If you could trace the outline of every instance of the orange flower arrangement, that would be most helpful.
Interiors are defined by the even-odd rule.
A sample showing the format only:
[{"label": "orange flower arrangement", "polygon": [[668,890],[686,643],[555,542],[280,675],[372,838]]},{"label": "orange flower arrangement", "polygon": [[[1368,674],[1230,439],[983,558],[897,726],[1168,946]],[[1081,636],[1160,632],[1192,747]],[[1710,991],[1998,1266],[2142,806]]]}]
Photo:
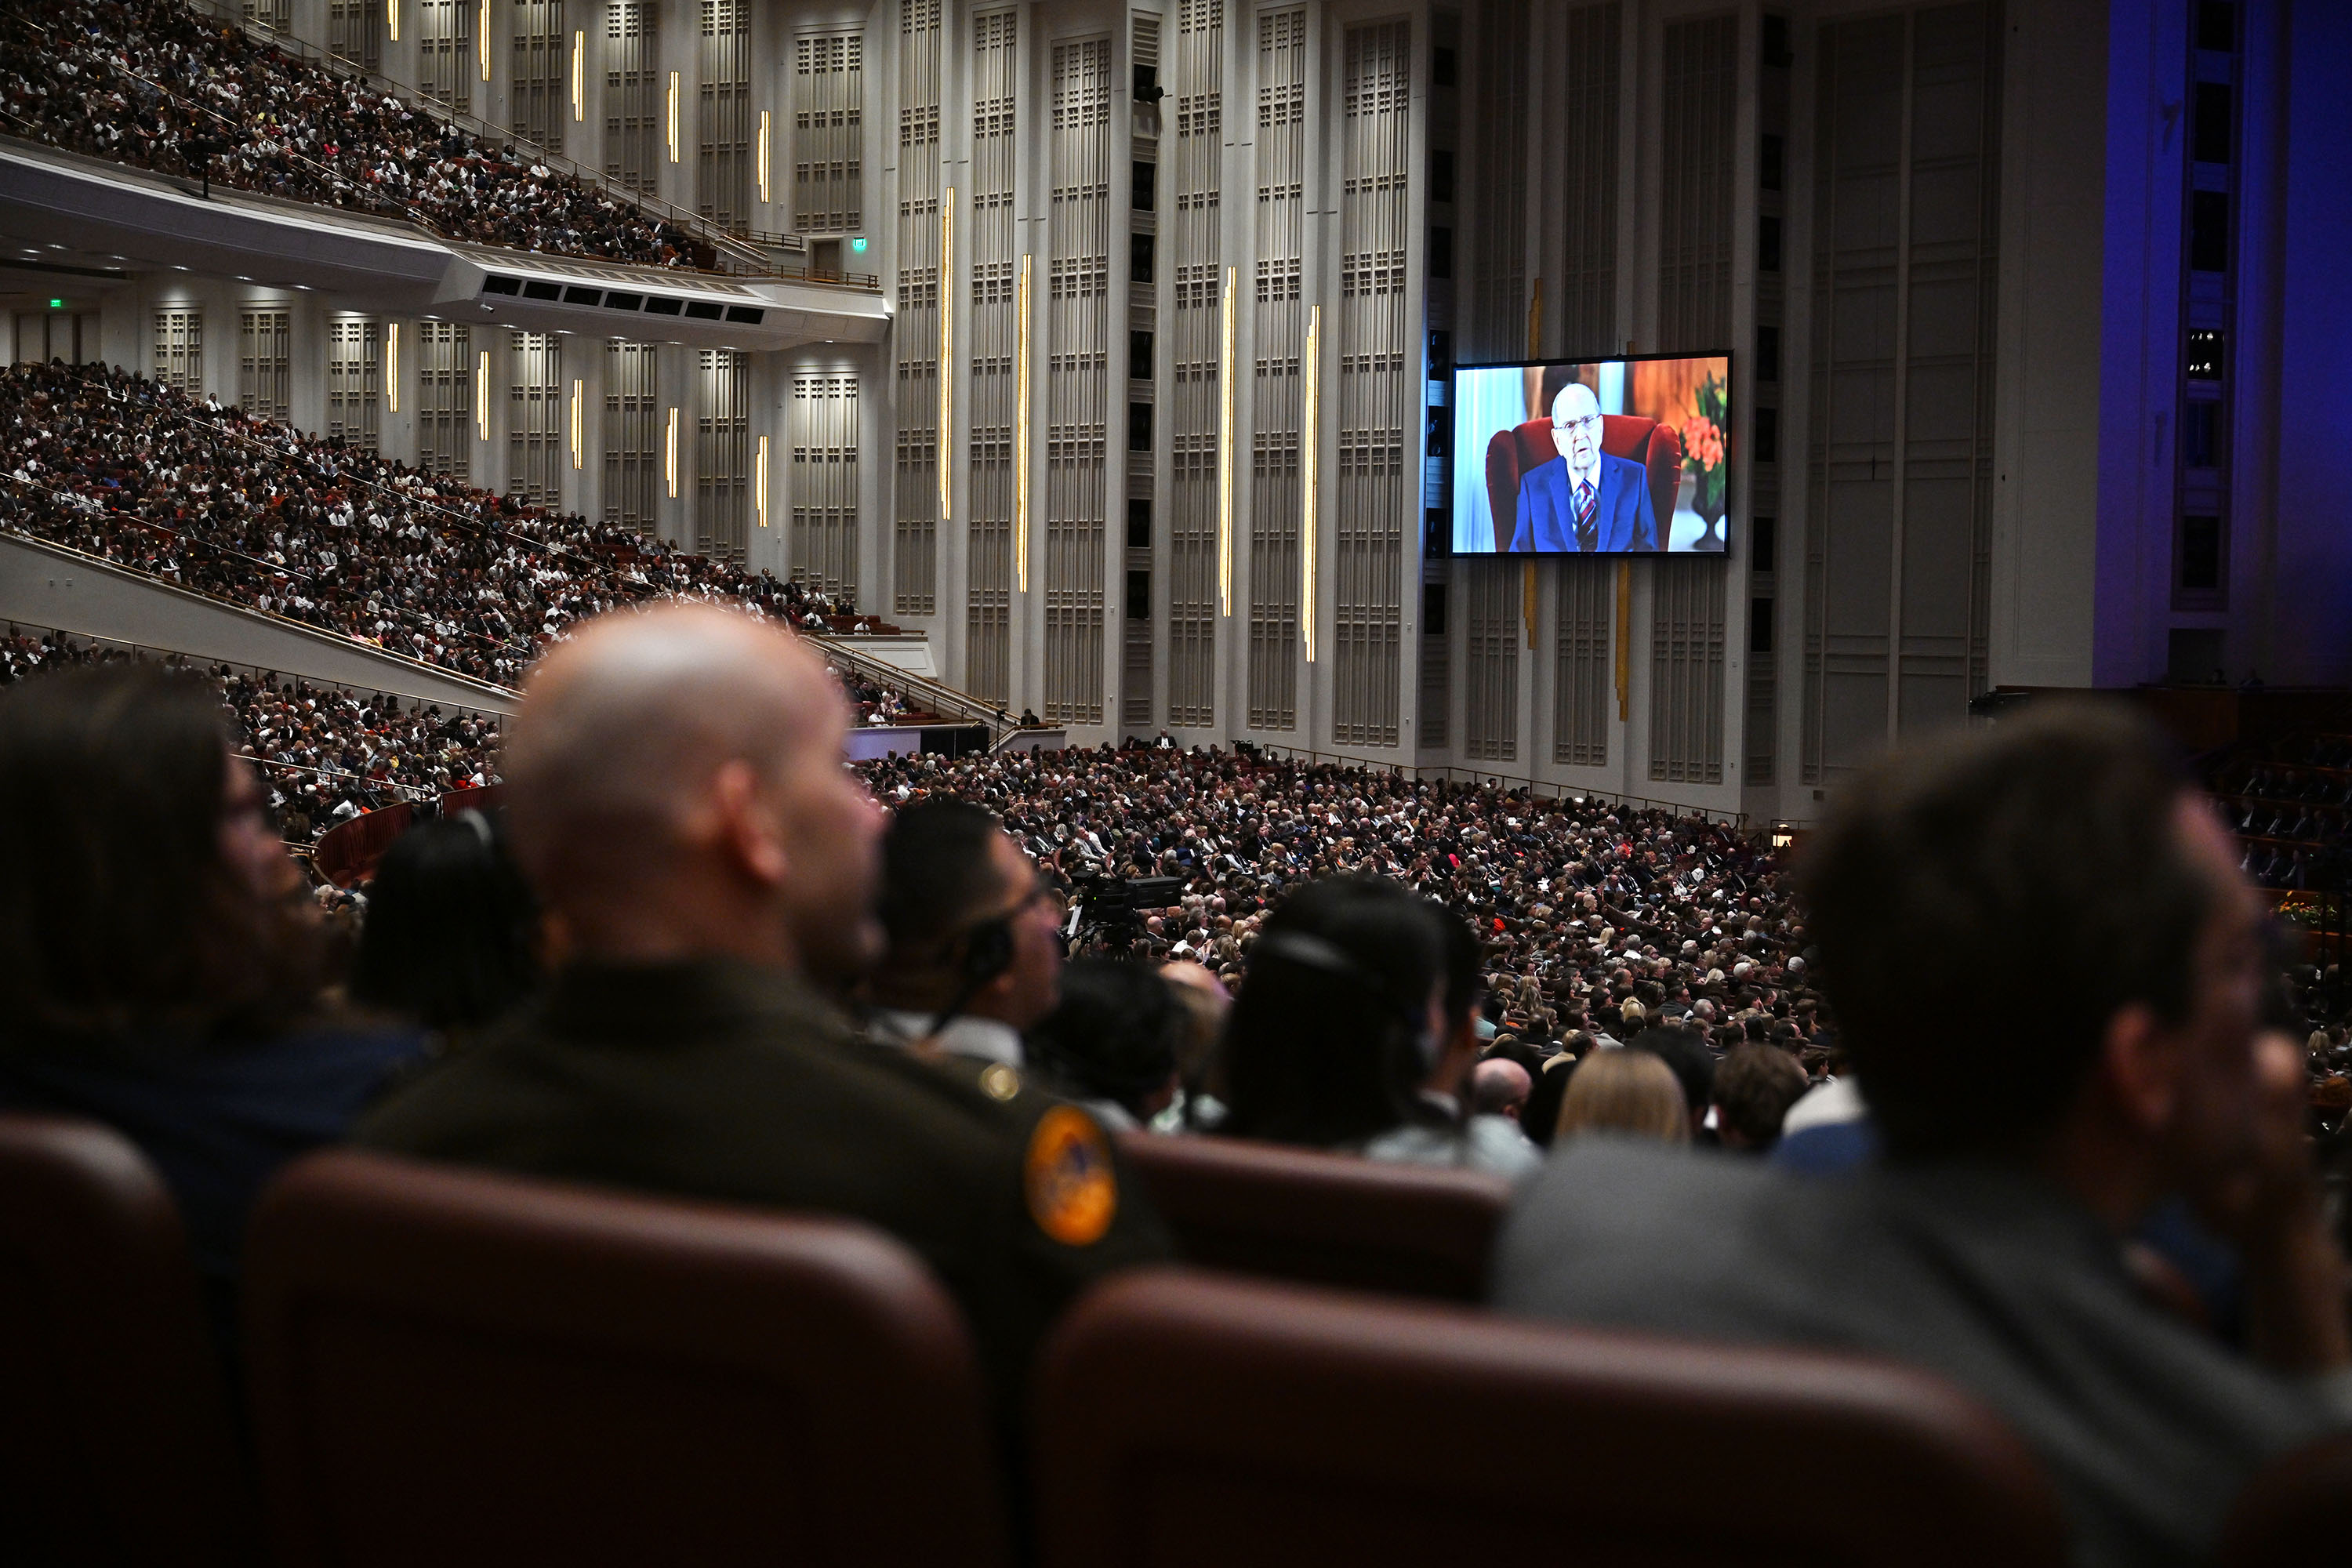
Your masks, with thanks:
[{"label": "orange flower arrangement", "polygon": [[1711,375],[1696,390],[1694,414],[1677,428],[1685,452],[1685,467],[1694,474],[1693,506],[1698,515],[1711,523],[1724,514],[1727,489],[1727,387],[1720,378]]},{"label": "orange flower arrangement", "polygon": [[1682,424],[1679,432],[1687,460],[1702,472],[1714,470],[1721,466],[1725,458],[1725,441],[1722,430],[1713,420],[1703,416],[1695,416]]}]

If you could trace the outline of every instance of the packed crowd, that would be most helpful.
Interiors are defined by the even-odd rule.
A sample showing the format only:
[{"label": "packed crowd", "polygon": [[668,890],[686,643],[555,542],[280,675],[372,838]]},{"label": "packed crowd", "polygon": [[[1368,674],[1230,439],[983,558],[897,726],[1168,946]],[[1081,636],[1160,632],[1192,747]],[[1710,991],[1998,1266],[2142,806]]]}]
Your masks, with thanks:
[{"label": "packed crowd", "polygon": [[802,626],[821,628],[849,607],[804,586],[681,552],[628,529],[534,508],[184,395],[152,381],[98,365],[16,365],[0,376],[0,474],[9,479],[8,525],[229,600],[501,685],[513,686],[541,645],[574,620],[616,605],[666,595],[730,601]]},{"label": "packed crowd", "polygon": [[2223,768],[2215,787],[2244,847],[2240,868],[2261,885],[2284,889],[2340,891],[2352,884],[2352,737],[2321,733],[2305,735],[2272,747],[2263,754],[2234,760]]},{"label": "packed crowd", "polygon": [[1083,914],[1089,890],[1125,878],[1178,878],[1182,896],[1119,923],[1087,928],[1149,958],[1195,961],[1236,984],[1250,939],[1286,887],[1345,871],[1394,878],[1460,912],[1482,932],[1488,956],[1486,982],[1499,1026],[1528,1037],[1555,1042],[1579,1028],[1613,1033],[1662,1010],[1722,1026],[1759,1007],[1792,1034],[1811,1032],[1819,1001],[1805,983],[1804,932],[1780,873],[1765,854],[1723,825],[1661,812],[1559,801],[1335,764],[1279,763],[1238,753],[1136,749],[943,760],[930,755],[869,763],[869,783],[887,805],[938,794],[970,799],[996,811],[1040,864],[1077,893]]},{"label": "packed crowd", "polygon": [[709,247],[683,231],[517,153],[513,147],[494,148],[399,99],[290,55],[174,0],[53,0],[32,15],[0,9],[0,106],[6,132],[59,147],[288,198],[420,221],[445,237],[520,249],[654,266],[709,265]]},{"label": "packed crowd", "polygon": [[[308,845],[339,823],[395,802],[430,802],[457,790],[494,784],[498,721],[488,713],[445,712],[437,706],[221,665],[208,666],[167,655],[164,666],[195,671],[216,685],[232,718],[237,754],[254,763],[268,784],[268,805],[287,843]],[[0,640],[0,687],[44,671],[139,661],[139,656],[121,647],[49,634],[38,638],[12,627]]]},{"label": "packed crowd", "polygon": [[[488,713],[444,710],[436,704],[188,659],[49,633],[37,637],[12,626],[0,635],[0,689],[42,671],[154,659],[168,668],[194,671],[216,684],[231,716],[239,754],[255,764],[268,782],[269,809],[288,844],[309,845],[334,826],[366,812],[398,803],[430,803],[457,791],[497,784],[498,719]],[[906,709],[897,695],[846,671],[836,671],[864,725],[886,724],[905,717]]]},{"label": "packed crowd", "polygon": [[867,726],[885,726],[902,723],[923,716],[910,708],[899,694],[882,683],[845,668],[841,673],[846,693],[858,710],[860,722]]},{"label": "packed crowd", "polygon": [[[1810,979],[1807,933],[1780,860],[1725,825],[1696,817],[1402,776],[1377,770],[1137,745],[1126,749],[955,758],[924,755],[864,763],[868,786],[887,807],[939,797],[969,800],[992,810],[1079,910],[1073,952],[1202,967],[1229,991],[1241,987],[1255,937],[1288,889],[1320,878],[1351,873],[1395,879],[1464,916],[1481,937],[1484,1034],[1532,1063],[1623,1043],[1669,1024],[1692,1032],[1718,1058],[1749,1042],[1768,1042],[1798,1062],[1811,1084],[1823,1083],[1843,1060],[1822,996]],[[2305,1042],[2314,1116],[2331,1128],[2352,1112],[2352,1032],[2342,978],[2333,964],[2289,952],[2278,960],[2278,1016]],[[1140,908],[1125,889],[1136,879],[1164,879]]]},{"label": "packed crowd", "polygon": [[[113,1119],[148,1147],[182,1204],[226,1341],[234,1328],[245,1217],[280,1162],[323,1142],[562,1181],[859,1218],[903,1242],[963,1309],[987,1393],[1017,1431],[1040,1352],[1066,1306],[1106,1276],[1181,1256],[1196,1238],[1105,1129],[1145,1125],[1504,1176],[1510,1207],[1486,1262],[1487,1307],[1524,1321],[1868,1353],[1926,1367],[1987,1403],[2038,1458],[2084,1564],[2205,1562],[2235,1496],[2271,1460],[2352,1421],[2352,1332],[2327,1175],[2347,1139],[2297,1081],[2304,1044],[2265,980],[2264,906],[2159,734],[2122,707],[2057,708],[1890,757],[1853,781],[1789,872],[1718,826],[1613,808],[1174,748],[867,766],[887,816],[838,760],[851,715],[810,648],[749,617],[679,605],[605,620],[562,640],[503,736],[503,820],[470,813],[409,833],[386,856],[348,974],[366,1016],[335,1010],[335,967],[209,693],[136,668],[44,673],[0,700],[0,1104]],[[1278,1245],[1251,1268],[1289,1274]]]}]

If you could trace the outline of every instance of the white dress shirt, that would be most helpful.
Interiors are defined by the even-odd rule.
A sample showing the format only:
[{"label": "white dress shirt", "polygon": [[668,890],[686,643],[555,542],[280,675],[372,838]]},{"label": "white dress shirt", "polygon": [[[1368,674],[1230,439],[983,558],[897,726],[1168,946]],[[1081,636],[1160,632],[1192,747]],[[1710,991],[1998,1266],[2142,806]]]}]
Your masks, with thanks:
[{"label": "white dress shirt", "polygon": [[[1026,1063],[1020,1032],[1002,1021],[966,1015],[956,1017],[937,1036],[937,1048],[946,1053],[1024,1068]],[[884,1008],[873,1014],[877,1039],[907,1047],[928,1037],[935,1014]]]}]

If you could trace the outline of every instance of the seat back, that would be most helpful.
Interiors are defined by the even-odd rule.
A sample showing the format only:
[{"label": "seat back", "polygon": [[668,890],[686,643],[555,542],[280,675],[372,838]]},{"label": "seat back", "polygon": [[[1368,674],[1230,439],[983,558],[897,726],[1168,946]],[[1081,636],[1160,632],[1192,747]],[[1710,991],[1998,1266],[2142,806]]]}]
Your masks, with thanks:
[{"label": "seat back", "polygon": [[1672,426],[1644,416],[1608,415],[1603,417],[1602,450],[1605,454],[1628,458],[1642,465],[1647,476],[1657,540],[1662,551],[1669,541],[1675,513],[1684,454],[1680,436]]},{"label": "seat back", "polygon": [[[1644,416],[1604,415],[1601,448],[1606,455],[1635,460],[1645,468],[1660,548],[1665,547],[1675,512],[1682,458],[1681,439],[1672,428]],[[1548,415],[1496,433],[1489,441],[1486,460],[1486,485],[1498,552],[1509,552],[1515,541],[1518,488],[1528,471],[1559,456]]]},{"label": "seat back", "polygon": [[896,1241],[860,1225],[554,1186],[347,1151],[299,1161],[267,1193],[253,1223],[247,1277],[248,1361],[265,1497],[281,1568],[522,1564],[1002,1563],[1003,1504],[970,1340],[956,1308],[918,1260]]},{"label": "seat back", "polygon": [[2284,1457],[2258,1474],[2239,1498],[2225,1526],[2215,1561],[2220,1568],[2301,1568],[2335,1559],[2344,1549],[2348,1501],[2352,1501],[2352,1436],[2339,1435],[2316,1441]]},{"label": "seat back", "polygon": [[1079,1303],[1055,1335],[1042,1363],[1035,1414],[1039,1507],[1045,1567],[1208,1562],[1226,1568],[1423,1568],[1430,1563],[1568,1563],[1585,1568],[1719,1568],[1736,1564],[2061,1568],[2063,1530],[2053,1495],[2021,1444],[1985,1409],[1932,1376],[1881,1363],[1811,1353],[1696,1344],[1496,1318],[1463,1310],[1164,1269],[1123,1276]]},{"label": "seat back", "polygon": [[0,1516],[6,1519],[8,1559],[31,1563],[224,1563],[237,1561],[251,1540],[251,1488],[237,1452],[220,1366],[178,1211],[157,1173],[136,1147],[107,1127],[59,1118],[0,1114]]},{"label": "seat back", "polygon": [[313,849],[314,863],[320,874],[339,888],[351,888],[368,880],[389,848],[413,824],[415,807],[408,802],[398,802],[361,814],[336,825],[320,836]]},{"label": "seat back", "polygon": [[1122,1152],[1190,1262],[1284,1279],[1466,1301],[1483,1297],[1493,1241],[1507,1206],[1509,1189],[1498,1179],[1466,1170],[1383,1163],[1265,1142],[1217,1137],[1172,1138],[1129,1132],[1122,1138]]},{"label": "seat back", "polygon": [[1548,416],[1496,432],[1489,439],[1486,458],[1486,479],[1496,552],[1510,552],[1516,544],[1518,489],[1527,472],[1559,454],[1550,438]]}]

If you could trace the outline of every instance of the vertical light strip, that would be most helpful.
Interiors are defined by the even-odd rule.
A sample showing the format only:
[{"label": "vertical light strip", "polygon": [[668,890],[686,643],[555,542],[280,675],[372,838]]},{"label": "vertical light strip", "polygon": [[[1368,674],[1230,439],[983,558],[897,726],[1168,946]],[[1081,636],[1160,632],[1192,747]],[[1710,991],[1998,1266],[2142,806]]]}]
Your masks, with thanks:
[{"label": "vertical light strip", "polygon": [[679,494],[678,475],[678,444],[679,409],[673,405],[667,410],[665,447],[665,478],[669,499],[677,499]]},{"label": "vertical light strip", "polygon": [[769,528],[769,486],[770,437],[762,434],[758,439],[754,475],[755,486],[755,499],[758,524],[762,529]]},{"label": "vertical light strip", "polygon": [[585,37],[584,31],[574,31],[572,42],[571,66],[571,100],[575,123],[584,120],[584,68]]},{"label": "vertical light strip", "polygon": [[489,375],[489,351],[484,350],[478,353],[475,381],[477,424],[478,439],[487,442],[489,438],[488,397]]},{"label": "vertical light strip", "polygon": [[679,72],[671,70],[668,74],[667,95],[666,123],[668,161],[673,163],[680,162],[679,141],[679,107],[681,77]]},{"label": "vertical light strip", "polygon": [[1310,306],[1303,352],[1301,423],[1299,460],[1301,485],[1300,543],[1301,547],[1300,616],[1306,662],[1312,664],[1316,658],[1318,537],[1318,482],[1319,468],[1319,356],[1320,305]]},{"label": "vertical light strip", "polygon": [[1219,418],[1217,551],[1220,615],[1232,616],[1234,479],[1236,391],[1236,342],[1237,268],[1226,268],[1222,300],[1219,379]]},{"label": "vertical light strip", "polygon": [[950,468],[952,388],[951,362],[955,267],[954,246],[955,188],[950,185],[942,190],[939,285],[938,425],[936,446],[940,523],[948,524],[951,510],[952,477]]},{"label": "vertical light strip", "polygon": [[400,42],[400,0],[386,0],[386,16],[389,42]]},{"label": "vertical light strip", "polygon": [[401,327],[398,321],[387,321],[386,326],[386,351],[384,367],[384,392],[386,407],[389,412],[397,413],[400,407],[400,369]]},{"label": "vertical light strip", "polygon": [[582,469],[583,459],[583,384],[579,378],[572,381],[569,414],[569,439],[571,465],[575,471]]},{"label": "vertical light strip", "polygon": [[771,111],[761,110],[759,115],[756,146],[756,168],[759,196],[762,203],[771,202],[771,136],[772,118]]},{"label": "vertical light strip", "polygon": [[1014,437],[1014,553],[1019,592],[1028,592],[1030,496],[1032,301],[1032,257],[1025,253],[1021,258],[1017,286]]},{"label": "vertical light strip", "polygon": [[479,0],[478,27],[478,52],[481,79],[486,83],[491,79],[490,9],[489,0]]}]

